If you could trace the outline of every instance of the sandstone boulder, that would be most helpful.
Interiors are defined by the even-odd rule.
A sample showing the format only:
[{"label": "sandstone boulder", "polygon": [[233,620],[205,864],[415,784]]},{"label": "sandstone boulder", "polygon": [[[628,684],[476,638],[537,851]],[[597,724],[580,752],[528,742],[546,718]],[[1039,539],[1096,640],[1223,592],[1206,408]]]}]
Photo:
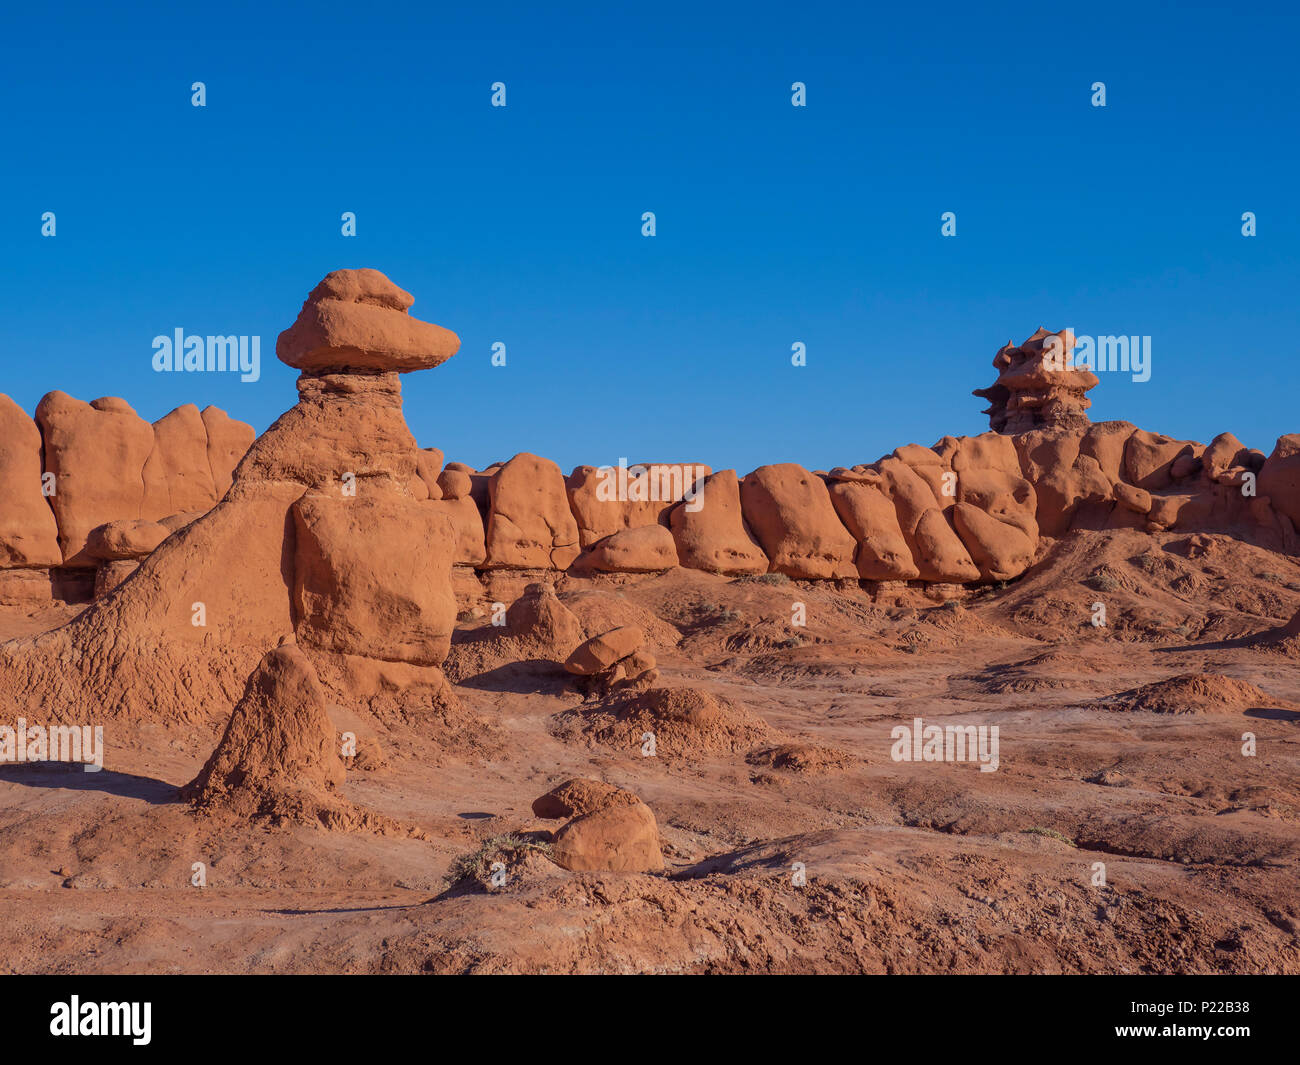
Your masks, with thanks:
[{"label": "sandstone boulder", "polygon": [[629,805],[641,802],[632,792],[602,781],[584,778],[574,778],[564,782],[533,801],[532,809],[535,816],[545,819],[569,819],[585,815],[615,802]]},{"label": "sandstone boulder", "polygon": [[684,567],[727,575],[759,574],[769,571],[769,560],[746,526],[742,513],[739,482],[734,470],[723,470],[706,478],[694,505],[681,504],[670,510],[669,521],[680,564]]},{"label": "sandstone boulder", "polygon": [[1135,430],[1125,444],[1123,472],[1124,480],[1148,491],[1169,487],[1173,480],[1173,467],[1179,459],[1192,453],[1192,446],[1189,442],[1177,440],[1167,436],[1142,430]]},{"label": "sandstone boulder", "polygon": [[577,616],[560,602],[552,586],[540,582],[527,585],[523,595],[506,610],[506,629],[508,636],[518,640],[524,653],[541,655],[559,661],[565,661],[585,639],[583,627]]},{"label": "sandstone boulder", "polygon": [[979,571],[961,540],[945,518],[930,487],[909,465],[891,456],[875,464],[879,487],[894,505],[900,527],[921,580],[944,583],[961,583],[978,579]]},{"label": "sandstone boulder", "polygon": [[711,472],[706,465],[691,463],[648,463],[625,467],[578,466],[565,481],[570,508],[578,525],[581,548],[586,549],[608,536],[626,529],[666,523],[670,508],[685,497],[695,498],[699,484]]},{"label": "sandstone boulder", "polygon": [[426,503],[378,494],[346,498],[315,490],[293,506],[296,540],[294,563],[294,601],[298,641],[323,650],[422,665],[438,665],[446,658],[456,617],[456,604],[449,577],[455,541],[449,520]]},{"label": "sandstone boulder", "polygon": [[138,559],[148,556],[171,532],[160,523],[138,519],[121,519],[95,527],[87,537],[86,554],[97,560],[117,560]]},{"label": "sandstone boulder", "polygon": [[621,530],[597,542],[582,556],[581,563],[584,567],[601,572],[626,572],[637,573],[660,572],[678,565],[676,546],[671,530],[656,524]]},{"label": "sandstone boulder", "polygon": [[591,676],[609,668],[643,648],[646,643],[644,632],[635,626],[623,626],[588,639],[571,654],[565,663],[566,671],[577,675]]},{"label": "sandstone boulder", "polygon": [[962,502],[955,505],[953,512],[956,529],[976,566],[982,580],[1009,580],[1022,574],[1033,562],[1036,544],[1021,528],[997,518],[971,503]]},{"label": "sandstone boulder", "polygon": [[61,565],[62,559],[54,513],[42,492],[41,434],[35,422],[8,396],[0,394],[0,501],[0,569],[15,567],[47,567]]},{"label": "sandstone boulder", "polygon": [[828,487],[836,512],[858,544],[855,560],[856,569],[860,577],[871,580],[913,580],[920,575],[900,527],[894,504],[877,485],[847,480],[834,480]]},{"label": "sandstone boulder", "polygon": [[555,463],[527,452],[515,456],[497,471],[489,482],[490,504],[486,535],[486,567],[507,568],[568,569],[580,552],[577,524],[569,508],[563,476]]},{"label": "sandstone boulder", "polygon": [[825,483],[798,464],[786,463],[760,467],[744,478],[740,492],[743,516],[770,560],[771,570],[796,578],[856,578],[857,570],[853,561],[857,543],[839,519]]},{"label": "sandstone boulder", "polygon": [[1013,438],[1024,476],[1032,486],[1036,503],[1034,518],[1041,535],[1059,537],[1066,533],[1082,505],[1104,503],[1110,499],[1112,483],[1118,481],[1124,438],[1120,438],[1113,460],[1114,476],[1108,474],[1095,454],[1084,453],[1095,431],[1102,430],[1095,439],[1107,444],[1113,437],[1105,429],[1119,423],[1098,423],[1085,432],[1060,428],[1045,428],[1028,431]]},{"label": "sandstone boulder", "polygon": [[1216,481],[1231,468],[1245,468],[1248,449],[1231,432],[1224,432],[1215,437],[1207,447],[1202,457],[1203,466],[1208,479]]},{"label": "sandstone boulder", "polygon": [[555,835],[552,847],[552,859],[563,868],[573,871],[658,872],[664,868],[656,821],[649,807],[638,800],[634,803],[611,803],[574,819],[560,829]]},{"label": "sandstone boulder", "polygon": [[407,312],[415,300],[376,269],[333,271],[309,295],[293,326],[279,335],[276,348],[277,357],[291,367],[316,374],[349,371],[409,372],[438,366],[454,355],[459,347],[459,338],[448,329],[412,318]]},{"label": "sandstone boulder", "polygon": [[44,440],[46,472],[54,474],[54,493],[49,497],[58,523],[60,544],[65,565],[90,567],[95,563],[85,550],[89,532],[99,525],[121,518],[140,518],[144,500],[144,466],[155,446],[154,428],[138,416],[125,401],[109,397],[85,403],[57,390],[42,398],[35,414]]},{"label": "sandstone boulder", "polygon": [[1150,492],[1123,482],[1119,482],[1114,487],[1115,500],[1122,507],[1134,513],[1145,515],[1149,513],[1152,507],[1152,498]]}]

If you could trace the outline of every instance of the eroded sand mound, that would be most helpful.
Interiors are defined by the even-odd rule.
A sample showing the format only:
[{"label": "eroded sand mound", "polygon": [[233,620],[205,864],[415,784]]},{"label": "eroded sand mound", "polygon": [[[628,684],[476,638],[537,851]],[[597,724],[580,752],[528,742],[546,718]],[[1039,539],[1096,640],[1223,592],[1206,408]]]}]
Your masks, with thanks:
[{"label": "eroded sand mound", "polygon": [[272,825],[305,824],[340,830],[358,829],[405,834],[418,834],[381,815],[358,809],[337,794],[346,774],[335,732],[327,714],[325,693],[309,660],[295,644],[287,643],[268,653],[250,676],[219,743],[196,778],[181,790],[181,797],[202,813],[227,813],[241,819],[267,819]]},{"label": "eroded sand mound", "polygon": [[1115,694],[1099,704],[1108,708],[1134,712],[1145,712],[1165,714],[1213,714],[1238,713],[1246,709],[1274,707],[1278,701],[1250,683],[1223,675],[1203,673],[1187,673]]},{"label": "eroded sand mound", "polygon": [[317,810],[334,808],[338,802],[332,793],[343,783],[345,772],[326,711],[325,694],[309,662],[295,645],[287,644],[267,653],[249,678],[243,695],[236,705],[221,740],[197,777],[182,790],[182,797],[199,809],[221,808],[243,817],[267,816],[276,819],[312,820]]},{"label": "eroded sand mound", "polygon": [[739,752],[775,739],[779,736],[757,716],[734,700],[694,687],[657,687],[641,692],[618,693],[598,701],[557,715],[553,731],[559,738],[584,740],[588,745],[596,743],[629,753],[647,750],[647,734],[654,736],[654,753],[661,757],[697,757]]},{"label": "eroded sand mound", "polygon": [[753,750],[746,758],[746,762],[752,766],[782,770],[800,774],[817,775],[847,768],[853,764],[854,759],[844,752],[834,748],[805,743],[787,743]]}]

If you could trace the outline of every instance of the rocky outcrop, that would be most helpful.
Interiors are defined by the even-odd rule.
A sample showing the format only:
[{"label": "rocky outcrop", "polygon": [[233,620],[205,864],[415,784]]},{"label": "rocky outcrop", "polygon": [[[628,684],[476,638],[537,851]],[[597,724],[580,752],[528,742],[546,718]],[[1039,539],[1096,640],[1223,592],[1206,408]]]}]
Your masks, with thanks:
[{"label": "rocky outcrop", "polygon": [[644,632],[636,626],[621,626],[586,640],[569,655],[564,664],[566,671],[580,679],[580,687],[589,694],[602,695],[614,690],[634,688],[641,689],[648,687],[657,679],[656,660],[648,648]]},{"label": "rocky outcrop", "polygon": [[825,483],[798,464],[785,463],[760,467],[744,479],[740,491],[742,513],[770,561],[771,570],[796,578],[857,577],[853,560],[857,544],[837,516]]},{"label": "rocky outcrop", "polygon": [[580,553],[578,525],[568,505],[563,474],[554,462],[527,453],[515,456],[497,471],[489,482],[490,503],[486,534],[486,567],[567,569]]},{"label": "rocky outcrop", "polygon": [[1259,496],[1267,498],[1274,509],[1289,520],[1296,529],[1300,529],[1300,433],[1281,436],[1258,475]]},{"label": "rocky outcrop", "polygon": [[276,347],[277,358],[293,368],[315,375],[337,372],[408,372],[436,367],[454,355],[459,347],[459,338],[448,329],[412,318],[408,312],[415,298],[375,269],[338,270],[326,276],[309,295],[293,325],[279,336]]},{"label": "rocky outcrop", "polygon": [[741,505],[739,481],[734,470],[724,470],[706,477],[693,505],[679,504],[670,511],[669,521],[680,564],[685,567],[727,575],[761,574],[769,571],[769,560],[745,523]]},{"label": "rocky outcrop", "polygon": [[578,526],[580,545],[584,550],[613,534],[634,528],[667,524],[668,512],[685,497],[695,498],[698,484],[712,473],[706,465],[693,463],[651,463],[632,466],[606,467],[578,466],[565,481],[568,501]]},{"label": "rocky outcrop", "polygon": [[[479,471],[416,444],[403,418],[400,373],[437,365],[455,352],[455,334],[410,317],[411,297],[374,270],[336,271],[315,287],[276,349],[287,363],[301,367],[297,403],[249,446],[252,430],[213,408],[180,407],[150,426],[120,399],[81,402],[56,391],[42,399],[35,422],[0,398],[0,569],[23,573],[4,582],[4,601],[47,602],[59,567],[95,576],[101,601],[38,648],[16,645],[0,648],[0,676],[17,705],[55,693],[117,710],[163,704],[180,716],[204,714],[205,687],[230,696],[265,649],[292,633],[326,679],[378,675],[434,682],[455,622],[453,578],[473,604],[514,599],[511,641],[562,618],[553,594],[519,593],[545,574],[655,574],[679,566],[731,577],[773,571],[800,580],[924,581],[943,584],[1014,580],[1042,556],[1048,542],[1078,527],[1227,531],[1278,549],[1300,551],[1300,435],[1282,437],[1268,459],[1225,432],[1207,446],[1143,431],[1126,422],[1089,423],[1085,413],[1095,376],[1072,365],[1072,336],[1039,330],[1023,344],[998,351],[988,433],[900,447],[878,461],[813,473],[793,463],[762,466],[743,478],[694,464],[652,464],[635,469],[579,467],[566,479],[555,462],[525,452]],[[641,645],[605,663],[573,670],[592,691],[640,683],[656,666]],[[543,642],[556,662],[582,650],[572,625]],[[43,681],[38,659],[47,652],[68,655],[72,668]]]},{"label": "rocky outcrop", "polygon": [[0,569],[56,566],[62,562],[58,528],[54,514],[42,489],[42,440],[37,424],[6,395],[0,394],[0,500]]},{"label": "rocky outcrop", "polygon": [[1075,338],[1067,329],[1054,334],[1040,328],[1018,347],[1010,341],[995,354],[993,365],[1000,372],[997,380],[987,388],[975,390],[973,394],[989,400],[990,406],[986,409],[992,430],[1001,433],[1019,433],[1043,427],[1074,429],[1087,427],[1086,410],[1092,405],[1085,393],[1100,382],[1088,368],[1074,365]]},{"label": "rocky outcrop", "polygon": [[840,468],[830,472],[828,486],[832,502],[841,520],[858,544],[854,560],[859,577],[870,580],[891,581],[916,579],[920,573],[901,529],[894,504],[882,489],[878,480],[864,478],[862,474]]},{"label": "rocky outcrop", "polygon": [[656,524],[628,528],[612,534],[595,543],[581,558],[582,567],[592,570],[607,572],[646,573],[661,572],[676,565],[678,560],[675,541],[669,529]]},{"label": "rocky outcrop", "polygon": [[507,638],[514,640],[521,658],[543,658],[559,661],[565,661],[586,638],[580,619],[559,601],[552,586],[544,583],[533,583],[526,587],[523,595],[508,608],[505,618]]},{"label": "rocky outcrop", "polygon": [[253,427],[232,419],[213,406],[200,413],[192,404],[176,409],[150,426],[122,399],[107,397],[85,403],[56,390],[41,399],[34,423],[8,397],[0,396],[0,488],[7,502],[0,512],[0,567],[50,567],[95,568],[102,559],[86,547],[92,529],[116,521],[159,520],[181,512],[198,513],[210,509],[231,485],[231,471],[253,440]]},{"label": "rocky outcrop", "polygon": [[43,397],[35,412],[44,442],[46,471],[52,475],[50,500],[59,526],[59,539],[64,565],[92,567],[95,561],[85,550],[91,529],[114,519],[143,517],[145,464],[155,448],[154,429],[123,400],[103,397],[86,404],[58,390]]},{"label": "rocky outcrop", "polygon": [[[451,526],[416,489],[420,452],[403,419],[398,368],[414,365],[405,347],[384,362],[378,334],[370,334],[361,359],[352,366],[350,348],[315,342],[309,362],[336,372],[301,374],[298,403],[256,440],[235,471],[232,486],[217,506],[166,537],[127,582],[65,626],[36,640],[0,645],[0,700],[17,708],[99,706],[103,714],[184,720],[206,718],[213,706],[229,703],[266,649],[299,632],[303,652],[354,696],[367,678],[445,685],[434,664],[445,651],[455,611],[450,588]],[[91,529],[104,523],[102,492],[86,476],[105,453],[135,462],[138,476],[152,450],[154,433],[123,404],[84,405],[57,394],[40,411],[61,483],[72,488],[59,505],[75,520],[63,531],[65,555],[94,561],[84,549]],[[342,271],[315,290],[336,301],[328,320],[341,326],[337,337],[361,336],[364,326],[348,332],[337,293],[360,289],[370,299],[383,297],[374,276],[355,282]],[[43,666],[50,655],[62,656],[64,667],[54,674]],[[141,478],[132,503],[138,508],[145,489]]]}]

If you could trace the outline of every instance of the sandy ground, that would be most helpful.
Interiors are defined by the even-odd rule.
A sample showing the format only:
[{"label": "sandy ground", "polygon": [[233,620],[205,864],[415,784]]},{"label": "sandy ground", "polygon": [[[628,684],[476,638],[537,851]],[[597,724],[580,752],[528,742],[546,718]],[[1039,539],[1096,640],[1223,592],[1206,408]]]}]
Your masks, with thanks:
[{"label": "sandy ground", "polygon": [[[560,579],[561,599],[647,628],[667,687],[694,687],[722,697],[728,714],[706,727],[666,721],[654,757],[642,757],[638,730],[612,729],[553,663],[465,665],[464,648],[484,639],[487,619],[465,615],[453,653],[460,711],[433,715],[395,695],[366,709],[335,707],[335,724],[377,744],[383,756],[349,772],[344,797],[422,830],[426,839],[305,827],[277,828],[194,814],[175,797],[213,748],[230,708],[214,707],[209,728],[185,731],[144,724],[130,736],[110,735],[104,772],[46,766],[0,767],[0,972],[1300,972],[1300,647],[1268,636],[1300,610],[1300,565],[1222,536],[1076,533],[1019,581],[941,601],[937,589],[723,578],[680,569],[649,578]],[[533,817],[531,800],[569,776],[599,777],[638,793],[658,817],[667,874],[566,873],[538,851],[510,852],[505,887],[447,878],[455,862],[505,834],[540,841],[558,824]],[[1000,764],[893,761],[891,730],[920,716],[926,724],[999,726]],[[0,616],[0,637],[27,635],[66,622],[74,606]],[[1124,695],[1187,673],[1203,680]],[[807,626],[791,627],[792,604],[805,604]],[[204,863],[207,887],[191,886],[193,863]],[[1107,625],[1092,625],[1095,602],[1106,604]]]}]

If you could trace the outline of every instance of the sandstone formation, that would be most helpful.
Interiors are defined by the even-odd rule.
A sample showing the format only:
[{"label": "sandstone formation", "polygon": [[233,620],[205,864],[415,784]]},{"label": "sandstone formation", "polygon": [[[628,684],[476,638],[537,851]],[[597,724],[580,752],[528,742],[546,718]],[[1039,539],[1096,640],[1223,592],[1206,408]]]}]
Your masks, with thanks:
[{"label": "sandstone formation", "polygon": [[588,639],[571,653],[564,664],[566,670],[581,679],[580,686],[589,694],[602,695],[616,689],[645,689],[657,678],[656,659],[646,646],[647,642],[644,632],[635,626],[621,626]]},{"label": "sandstone formation", "polygon": [[197,407],[188,403],[170,412],[153,424],[154,444],[143,468],[144,493],[140,517],[154,520],[179,512],[211,509],[218,499],[208,453],[207,427]]},{"label": "sandstone formation", "polygon": [[545,819],[571,819],[591,812],[612,803],[632,804],[640,801],[633,793],[602,781],[583,778],[573,778],[564,782],[533,801],[532,810],[537,817]]},{"label": "sandstone formation", "polygon": [[326,696],[311,665],[300,649],[289,643],[267,653],[250,676],[221,739],[197,777],[182,789],[182,798],[200,808],[223,808],[243,817],[268,816],[312,820],[322,803],[330,803],[329,793],[343,782],[345,771],[326,709]]},{"label": "sandstone formation", "polygon": [[554,462],[522,452],[515,456],[495,473],[489,482],[490,504],[486,534],[487,567],[566,569],[578,556],[580,549],[577,523],[568,505],[563,476]]},{"label": "sandstone formation", "polygon": [[104,398],[85,403],[57,390],[43,397],[35,413],[44,441],[46,470],[53,475],[53,491],[49,498],[59,526],[59,539],[65,566],[91,566],[94,560],[85,551],[88,534],[96,526],[121,517],[142,517],[144,498],[144,466],[154,447],[154,430],[123,400]]},{"label": "sandstone formation", "polygon": [[993,364],[1000,374],[994,384],[972,394],[990,400],[990,407],[984,412],[989,415],[991,427],[997,432],[1018,433],[1041,427],[1080,428],[1088,423],[1084,412],[1092,405],[1085,393],[1099,383],[1098,377],[1085,367],[1076,366],[1073,361],[1074,337],[1067,329],[1054,334],[1039,328],[1019,347],[1009,341],[995,356]]},{"label": "sandstone formation", "polygon": [[[8,400],[0,400],[0,483],[8,503],[0,515],[0,563],[5,601],[43,603],[69,582],[57,574],[95,571],[96,606],[36,646],[0,647],[0,679],[11,676],[9,702],[31,703],[53,686],[73,702],[86,695],[110,712],[160,704],[177,716],[203,715],[204,691],[232,695],[264,649],[292,633],[326,680],[356,692],[364,677],[438,686],[458,608],[514,599],[505,651],[558,662],[580,652],[581,635],[597,633],[591,664],[572,670],[590,692],[646,686],[656,664],[643,645],[596,664],[615,622],[584,628],[551,593],[532,589],[543,573],[655,575],[680,566],[730,577],[775,572],[794,579],[953,584],[1014,580],[1073,528],[1222,531],[1280,550],[1300,552],[1300,434],[1282,437],[1267,459],[1227,432],[1207,446],[1144,431],[1126,422],[1089,423],[1085,412],[1095,375],[1072,366],[1072,336],[1042,331],[997,353],[998,382],[989,390],[991,433],[905,445],[875,462],[814,473],[793,463],[763,466],[742,478],[695,464],[651,464],[626,470],[579,466],[566,480],[556,463],[526,452],[478,471],[414,441],[403,417],[399,374],[439,364],[455,351],[455,334],[410,317],[411,297],[374,270],[331,273],[313,291],[276,349],[300,374],[297,403],[259,437],[215,408],[180,407],[150,426],[121,399],[81,402],[57,391],[43,398],[32,422]],[[33,686],[47,653],[70,655],[71,669]],[[115,661],[124,631],[131,649]]]},{"label": "sandstone formation", "polygon": [[342,372],[408,372],[436,367],[457,353],[460,338],[447,329],[409,317],[414,297],[396,286],[377,270],[365,269],[333,271],[310,293],[293,325],[279,336],[276,347],[277,357],[291,367],[314,374]]},{"label": "sandstone formation", "polygon": [[[391,361],[382,359],[386,334],[372,329],[371,308],[405,317],[405,311],[333,298],[340,292],[380,299],[380,282],[345,271],[326,278],[316,295],[333,300],[328,337],[367,337],[362,355],[346,345],[312,347],[308,362],[335,372],[301,374],[298,403],[257,439],[238,466],[223,501],[169,536],[114,593],[40,640],[0,645],[0,699],[20,710],[44,704],[67,711],[92,701],[106,717],[124,714],[180,720],[205,718],[222,700],[228,704],[266,649],[299,632],[303,651],[351,694],[362,696],[365,682],[446,685],[435,664],[445,654],[454,615],[449,573],[454,546],[449,523],[418,491],[419,450],[402,417],[399,376],[382,366],[412,367],[418,361],[403,344],[422,333],[416,325],[399,331]],[[93,565],[85,546],[91,529],[119,517],[139,517],[144,494],[143,466],[153,450],[154,431],[119,401],[86,405],[54,392],[37,412],[46,440],[47,462],[59,478],[55,507],[65,559]],[[120,486],[121,469],[134,469],[135,485],[125,501]],[[65,667],[53,675],[43,664],[48,654],[63,656]],[[436,362],[446,357],[448,341],[440,331]],[[354,329],[347,323],[350,306],[362,316]]]},{"label": "sandstone formation", "polygon": [[625,530],[666,524],[669,511],[686,495],[693,495],[697,484],[711,473],[706,465],[692,463],[652,463],[626,467],[578,466],[566,480],[566,494],[579,530],[580,545],[584,550],[611,535]]},{"label": "sandstone formation", "polygon": [[137,560],[148,556],[170,533],[166,527],[156,522],[140,519],[111,521],[93,529],[88,536],[86,550],[90,557],[100,560]]},{"label": "sandstone formation", "polygon": [[519,643],[520,657],[543,657],[559,661],[565,661],[585,639],[581,622],[557,597],[552,586],[540,582],[527,585],[523,595],[508,608],[505,619],[507,635]]},{"label": "sandstone formation", "polygon": [[98,557],[86,547],[92,529],[111,521],[160,520],[179,512],[200,513],[210,509],[229,487],[231,471],[253,440],[253,428],[210,406],[201,415],[193,405],[177,408],[150,427],[122,400],[109,397],[85,403],[56,391],[41,400],[34,423],[5,396],[0,396],[0,485],[7,503],[0,512],[0,567],[95,567]]},{"label": "sandstone formation", "polygon": [[533,810],[537,816],[548,819],[569,818],[568,822],[554,834],[551,854],[553,860],[563,868],[574,871],[657,872],[664,868],[656,820],[650,808],[633,793],[600,781],[579,778],[567,781],[534,801]]},{"label": "sandstone formation", "polygon": [[1259,472],[1258,485],[1260,495],[1268,499],[1274,508],[1288,519],[1300,531],[1300,434],[1288,434],[1279,438],[1273,450]]},{"label": "sandstone formation", "polygon": [[459,468],[447,468],[442,470],[436,481],[439,497],[433,503],[452,523],[456,544],[452,561],[458,565],[481,566],[486,558],[485,528],[482,516],[472,493],[472,480],[470,474]]},{"label": "sandstone formation", "polygon": [[859,576],[865,579],[887,581],[916,579],[920,574],[901,529],[893,502],[877,484],[869,483],[843,470],[832,470],[828,487],[832,502],[841,520],[858,544],[854,561]]},{"label": "sandstone formation", "polygon": [[740,491],[742,512],[770,561],[771,570],[798,578],[857,577],[853,561],[856,543],[837,516],[825,483],[797,464],[786,463],[760,467],[745,478]]},{"label": "sandstone formation", "polygon": [[685,567],[728,575],[760,574],[768,571],[769,560],[746,526],[741,505],[739,481],[734,470],[723,470],[705,478],[695,510],[681,503],[671,510],[669,520],[680,564]]},{"label": "sandstone formation", "polygon": [[[875,463],[814,474],[792,464],[762,467],[740,481],[732,470],[710,475],[701,464],[645,464],[631,468],[579,466],[566,479],[552,462],[527,453],[477,472],[463,463],[445,463],[441,449],[415,447],[401,417],[396,371],[443,357],[447,341],[440,331],[429,355],[411,355],[422,325],[409,317],[410,297],[374,271],[339,271],[318,285],[281,345],[287,357],[313,366],[298,383],[303,400],[260,440],[247,471],[249,480],[303,483],[326,492],[377,484],[442,516],[452,525],[454,584],[464,606],[482,596],[471,570],[541,572],[655,574],[678,565],[731,576],[777,571],[798,579],[848,578],[947,583],[1014,579],[1032,564],[1043,536],[1061,537],[1077,522],[1093,528],[1131,525],[1153,529],[1248,527],[1283,544],[1293,542],[1298,516],[1294,438],[1282,438],[1269,461],[1226,433],[1207,446],[1142,431],[1126,422],[1088,423],[1084,411],[1095,376],[1072,365],[1072,336],[1039,330],[1022,345],[1001,349],[991,434],[943,439],[930,448],[908,443]],[[24,415],[10,406],[2,471],[18,488],[1,538],[10,566],[98,566],[101,593],[130,573],[126,558],[103,558],[86,547],[91,529],[110,521],[153,519],[173,530],[190,523],[229,490],[252,431],[213,408],[180,407],[148,429],[120,399],[80,403],[53,392],[39,410],[51,483],[68,473],[66,492],[45,497],[31,487],[40,452]],[[57,556],[50,545],[50,506],[62,548]],[[365,446],[350,438],[359,417],[365,424]]]},{"label": "sandstone formation", "polygon": [[678,559],[675,540],[669,529],[657,524],[628,528],[612,534],[596,542],[581,560],[582,567],[597,571],[641,573],[659,572],[677,565]]},{"label": "sandstone formation", "polygon": [[42,440],[36,424],[7,396],[0,393],[0,500],[0,569],[55,566],[62,562],[62,554],[55,516],[42,492]]},{"label": "sandstone formation", "polygon": [[94,587],[94,599],[100,599],[116,588],[139,568],[139,564],[170,535],[171,530],[162,524],[141,519],[113,521],[97,527],[87,537],[86,554],[99,561],[95,574]]}]

